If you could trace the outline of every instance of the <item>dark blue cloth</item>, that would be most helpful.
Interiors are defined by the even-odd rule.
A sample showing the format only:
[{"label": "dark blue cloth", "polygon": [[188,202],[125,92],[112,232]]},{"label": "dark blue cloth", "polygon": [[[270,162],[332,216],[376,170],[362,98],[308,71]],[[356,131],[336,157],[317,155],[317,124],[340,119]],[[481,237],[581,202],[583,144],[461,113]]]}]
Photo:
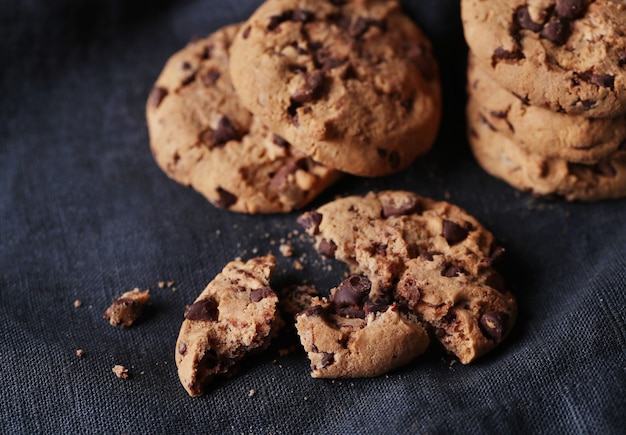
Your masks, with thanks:
[{"label": "dark blue cloth", "polygon": [[[307,358],[299,348],[282,357],[278,350],[298,343],[290,334],[244,365],[237,376],[217,384],[204,398],[190,398],[178,382],[174,361],[174,346],[185,308],[230,259],[272,252],[279,258],[278,285],[305,279],[327,290],[338,283],[345,269],[338,263],[322,262],[301,233],[294,236],[296,213],[276,216],[244,216],[217,210],[197,193],[168,179],[157,167],[150,153],[144,111],[147,96],[166,59],[194,36],[203,36],[227,24],[246,19],[260,1],[37,0],[18,2],[0,1],[0,382],[0,433],[231,433],[278,434],[301,433],[404,433],[417,434],[484,433],[624,433],[626,382],[626,204],[624,200],[585,204],[534,199],[485,174],[473,160],[466,141],[464,116],[466,51],[457,0],[403,1],[404,8],[432,39],[441,68],[445,110],[440,135],[432,151],[403,173],[378,179],[346,178],[312,205],[318,205],[338,195],[399,188],[459,204],[489,228],[507,250],[501,270],[519,302],[520,316],[514,332],[499,349],[465,367],[434,348],[405,368],[375,379],[317,380],[310,378]],[[114,297],[135,287],[151,289],[152,299],[140,324],[124,330],[111,327],[101,316]],[[282,257],[277,248],[291,233],[294,257]],[[110,370],[116,363],[129,368],[130,379],[118,379]],[[296,271],[290,262],[300,259],[305,269]],[[174,281],[174,287],[159,288],[158,281]]]}]

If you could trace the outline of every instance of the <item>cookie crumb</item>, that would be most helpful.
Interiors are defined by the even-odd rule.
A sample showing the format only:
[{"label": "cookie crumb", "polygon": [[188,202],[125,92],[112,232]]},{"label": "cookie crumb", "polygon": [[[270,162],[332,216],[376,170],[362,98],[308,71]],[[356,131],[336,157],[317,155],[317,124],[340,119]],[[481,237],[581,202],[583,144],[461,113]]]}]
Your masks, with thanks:
[{"label": "cookie crumb", "polygon": [[304,267],[300,261],[296,260],[294,260],[293,263],[293,267],[297,270],[303,270],[304,268]]},{"label": "cookie crumb", "polygon": [[248,394],[248,397],[252,397],[256,394],[256,390],[252,389],[251,388]]},{"label": "cookie crumb", "polygon": [[121,365],[116,365],[112,368],[112,372],[119,378],[123,379],[127,379],[129,376],[128,369]]},{"label": "cookie crumb", "polygon": [[114,326],[125,327],[131,326],[141,315],[144,304],[150,299],[149,290],[140,291],[137,287],[131,291],[125,293],[113,302],[105,312],[103,318],[108,319],[110,324]]},{"label": "cookie crumb", "polygon": [[82,302],[80,300],[76,299],[73,304],[74,308],[78,308],[82,306]]},{"label": "cookie crumb", "polygon": [[289,257],[293,255],[293,247],[287,244],[282,244],[279,246],[279,250],[284,257]]},{"label": "cookie crumb", "polygon": [[82,358],[84,354],[84,353],[83,349],[77,349],[76,351],[76,355],[78,358]]},{"label": "cookie crumb", "polygon": [[163,288],[165,287],[165,282],[163,281],[159,281],[157,284],[158,288],[162,289]]}]

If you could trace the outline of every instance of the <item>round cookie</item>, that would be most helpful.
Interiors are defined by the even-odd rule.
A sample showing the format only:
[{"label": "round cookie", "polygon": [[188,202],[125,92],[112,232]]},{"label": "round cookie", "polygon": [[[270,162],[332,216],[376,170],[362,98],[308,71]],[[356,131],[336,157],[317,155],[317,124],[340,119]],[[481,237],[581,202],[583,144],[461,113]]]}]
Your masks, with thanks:
[{"label": "round cookie", "polygon": [[[500,343],[512,328],[516,318],[516,301],[512,294],[505,289],[502,278],[492,265],[504,250],[498,247],[492,234],[464,210],[447,202],[431,200],[406,191],[383,191],[377,193],[371,192],[364,197],[354,196],[338,199],[300,216],[298,221],[315,240],[315,247],[322,255],[344,261],[349,267],[351,272],[367,276],[372,283],[369,298],[374,301],[402,301],[407,303],[419,319],[434,329],[434,336],[463,363],[468,363]],[[441,300],[440,305],[431,307],[428,301]],[[431,282],[422,281],[427,277],[433,277]]]},{"label": "round cookie", "polygon": [[577,200],[590,201],[619,198],[626,196],[626,150],[618,150],[613,155],[594,164],[573,163],[562,159],[548,158],[527,152],[516,143],[497,131],[472,103],[468,107],[469,141],[474,155],[478,163],[485,171],[518,189],[531,192],[538,196],[557,196],[569,201]]},{"label": "round cookie", "polygon": [[317,161],[345,172],[361,176],[379,176],[397,172],[409,166],[416,157],[428,151],[434,142],[440,121],[441,101],[438,67],[432,55],[430,42],[409,18],[403,14],[397,1],[270,0],[263,3],[242,27],[232,44],[230,69],[233,83],[244,105],[274,131]]},{"label": "round cookie", "polygon": [[228,50],[239,25],[233,25],[221,29],[207,37],[194,40],[168,60],[151,92],[146,105],[146,113],[150,137],[151,149],[157,163],[168,176],[180,183],[192,187],[217,207],[244,214],[288,212],[302,207],[340,177],[340,173],[317,163],[271,131],[254,117],[240,104],[231,83],[228,71]]},{"label": "round cookie", "polygon": [[620,149],[626,149],[626,116],[611,118],[590,118],[559,113],[535,106],[528,105],[511,93],[497,84],[482,68],[475,64],[474,57],[470,53],[468,67],[468,94],[470,102],[496,130],[514,141],[528,152],[550,158],[556,158],[574,162],[591,164],[605,159]]},{"label": "round cookie", "polygon": [[271,255],[251,259],[246,262],[234,261],[227,264],[224,268],[206,287],[191,306],[186,309],[185,315],[176,344],[175,359],[180,380],[186,391],[192,396],[203,395],[208,385],[215,377],[233,375],[243,358],[265,349],[282,325],[282,321],[277,312],[278,299],[269,282],[276,265],[276,258]]},{"label": "round cookie", "polygon": [[589,117],[612,117],[626,115],[626,5],[622,0],[461,0],[461,11],[466,41],[481,67],[499,84],[517,95],[529,104],[546,108],[553,111]]},{"label": "round cookie", "polygon": [[332,290],[330,300],[314,298],[311,307],[296,315],[296,327],[302,344],[311,362],[311,376],[315,378],[344,378],[371,377],[380,375],[407,364],[425,351],[429,343],[428,333],[414,314],[395,303],[388,305],[375,304],[367,300],[367,292],[370,282],[366,277],[352,276],[345,280],[336,288]]}]

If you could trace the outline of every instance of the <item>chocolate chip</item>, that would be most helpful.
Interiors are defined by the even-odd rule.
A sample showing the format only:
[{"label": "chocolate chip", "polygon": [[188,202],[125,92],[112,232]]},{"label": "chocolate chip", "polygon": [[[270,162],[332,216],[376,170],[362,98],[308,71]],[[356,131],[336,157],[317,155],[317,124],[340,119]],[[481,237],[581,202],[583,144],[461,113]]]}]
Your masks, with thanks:
[{"label": "chocolate chip", "polygon": [[481,330],[486,337],[494,340],[499,341],[504,337],[507,322],[509,317],[506,313],[496,311],[492,312],[488,312],[480,317],[479,324]]},{"label": "chocolate chip", "polygon": [[247,39],[249,37],[251,30],[251,26],[248,26],[243,30],[242,35],[243,39]]},{"label": "chocolate chip", "polygon": [[384,202],[382,205],[382,217],[387,218],[393,216],[399,216],[415,214],[421,213],[423,211],[421,205],[416,198],[408,198],[401,203],[389,202]]},{"label": "chocolate chip", "polygon": [[434,255],[439,255],[442,253],[435,251],[426,251],[420,253],[420,257],[424,260],[429,261],[433,261],[434,259]]},{"label": "chocolate chip", "polygon": [[312,230],[311,233],[315,235],[319,233],[319,226],[322,220],[323,215],[315,211],[309,211],[311,212],[306,212],[300,216],[296,219],[296,223],[301,226],[307,230]]},{"label": "chocolate chip", "polygon": [[292,11],[288,10],[279,15],[270,16],[268,26],[267,24],[267,29],[271,31],[275,30],[279,25],[286,21],[290,19],[292,15]]},{"label": "chocolate chip", "polygon": [[287,149],[290,147],[290,143],[280,136],[276,134],[274,134],[272,139],[273,143],[282,148]]},{"label": "chocolate chip", "polygon": [[502,47],[499,47],[494,50],[492,57],[492,67],[495,67],[496,64],[501,61],[517,61],[525,59],[524,53],[519,49],[511,51],[507,50]]},{"label": "chocolate chip", "polygon": [[181,82],[181,86],[187,86],[195,81],[196,75],[195,71],[193,74],[191,74],[183,79]]},{"label": "chocolate chip", "polygon": [[506,119],[508,115],[508,112],[506,111],[490,111],[490,115],[495,118],[500,119]]},{"label": "chocolate chip", "polygon": [[371,255],[387,256],[386,255],[386,250],[388,246],[389,245],[382,243],[374,242],[369,246],[363,249]]},{"label": "chocolate chip", "polygon": [[211,70],[206,72],[201,76],[201,80],[204,85],[208,87],[214,85],[215,83],[219,78],[221,74],[219,71],[215,70]]},{"label": "chocolate chip", "polygon": [[219,316],[218,304],[216,300],[211,297],[207,297],[209,298],[202,299],[196,302],[190,306],[186,309],[184,315],[185,319],[197,321],[217,321]]},{"label": "chocolate chip", "polygon": [[521,6],[516,10],[515,15],[515,19],[519,26],[524,29],[530,30],[536,33],[542,30],[543,26],[543,23],[538,23],[533,21],[528,9],[528,5],[524,6]]},{"label": "chocolate chip", "polygon": [[313,12],[305,9],[295,9],[292,14],[291,18],[293,21],[300,22],[304,23],[309,22],[314,20],[315,16]]},{"label": "chocolate chip", "polygon": [[328,366],[333,364],[335,362],[334,357],[334,353],[323,352],[323,357],[321,363],[321,368],[324,368]]},{"label": "chocolate chip", "polygon": [[596,106],[597,101],[593,99],[586,99],[581,101],[580,101],[583,106],[584,111],[585,110],[589,110]]},{"label": "chocolate chip", "polygon": [[555,11],[559,16],[573,20],[582,17],[585,13],[584,3],[583,0],[557,0],[556,2]]},{"label": "chocolate chip", "polygon": [[200,59],[205,60],[206,60],[210,59],[212,55],[212,51],[213,47],[211,46],[205,46],[200,54]]},{"label": "chocolate chip", "polygon": [[220,146],[226,143],[231,140],[236,140],[240,138],[239,132],[235,126],[229,118],[224,115],[219,121],[217,127],[213,132],[212,138],[215,146]]},{"label": "chocolate chip", "polygon": [[191,64],[187,61],[183,61],[181,65],[181,69],[186,70],[192,69],[191,68]]},{"label": "chocolate chip", "polygon": [[221,187],[216,188],[219,197],[215,203],[217,207],[226,209],[233,205],[237,202],[237,196],[229,192]]},{"label": "chocolate chip", "polygon": [[187,352],[187,347],[186,343],[182,342],[179,347],[178,350],[179,354],[183,355],[184,356]]},{"label": "chocolate chip", "polygon": [[274,291],[269,287],[260,287],[262,288],[253,289],[251,290],[250,297],[251,302],[257,303],[258,302],[267,297],[270,297],[275,295]]},{"label": "chocolate chip", "polygon": [[590,77],[590,81],[600,87],[603,87],[608,88],[612,90],[614,89],[614,76],[607,74],[592,74]]},{"label": "chocolate chip", "polygon": [[335,305],[339,307],[354,306],[362,306],[363,303],[371,288],[371,282],[368,278],[361,276],[357,276],[356,275],[348,278],[341,282],[335,291],[333,300]]},{"label": "chocolate chip", "polygon": [[335,258],[335,254],[337,247],[337,246],[334,241],[330,240],[322,239],[319,244],[318,247],[318,251],[320,254],[325,256],[329,258]]},{"label": "chocolate chip", "polygon": [[415,302],[420,300],[422,292],[417,283],[413,278],[409,278],[402,281],[400,285],[402,286],[402,293],[403,297],[407,299],[408,301]]},{"label": "chocolate chip", "polygon": [[160,87],[154,86],[156,87],[153,87],[149,95],[149,103],[152,107],[157,108],[158,108],[161,103],[168,93],[167,89]]},{"label": "chocolate chip", "polygon": [[449,263],[449,264],[444,265],[444,267],[441,271],[441,275],[447,277],[455,277],[459,275],[460,274],[465,274],[466,272],[463,268]]},{"label": "chocolate chip", "polygon": [[323,72],[320,70],[315,70],[305,76],[305,84],[291,95],[291,101],[300,104],[312,101],[318,98],[323,86],[324,76]]},{"label": "chocolate chip", "polygon": [[369,301],[364,304],[364,311],[365,315],[369,315],[370,313],[374,313],[374,314],[378,313],[385,312],[390,308],[390,305],[386,304],[381,304],[370,302]]},{"label": "chocolate chip", "polygon": [[324,315],[324,310],[322,306],[320,305],[317,305],[310,307],[297,314],[298,316],[302,315],[309,316],[318,316],[320,317]]},{"label": "chocolate chip", "polygon": [[463,227],[455,222],[448,220],[444,220],[442,227],[442,236],[446,239],[447,243],[451,246],[460,242],[464,240],[468,236],[469,230]]},{"label": "chocolate chip", "polygon": [[570,21],[568,19],[560,17],[554,14],[544,26],[540,34],[544,38],[552,42],[557,45],[562,45],[566,42],[570,35],[571,31]]},{"label": "chocolate chip", "polygon": [[274,192],[279,193],[283,192],[287,187],[287,182],[290,175],[295,173],[298,169],[302,169],[303,167],[304,158],[295,160],[293,159],[289,160],[279,168],[277,172],[271,178],[269,186],[270,190]]},{"label": "chocolate chip", "polygon": [[621,56],[619,60],[618,61],[618,65],[619,67],[623,67],[626,66],[626,51],[625,49]]}]

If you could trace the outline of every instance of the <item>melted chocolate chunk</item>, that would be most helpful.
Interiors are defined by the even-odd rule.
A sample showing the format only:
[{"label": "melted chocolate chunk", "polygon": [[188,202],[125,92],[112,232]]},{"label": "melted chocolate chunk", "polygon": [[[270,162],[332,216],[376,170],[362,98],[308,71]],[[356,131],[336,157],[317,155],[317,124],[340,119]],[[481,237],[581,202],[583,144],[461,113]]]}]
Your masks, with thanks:
[{"label": "melted chocolate chunk", "polygon": [[321,363],[321,368],[324,368],[328,366],[333,364],[335,362],[334,357],[334,353],[323,352],[323,357]]},{"label": "melted chocolate chunk", "polygon": [[511,51],[507,50],[502,47],[497,47],[492,56],[492,67],[495,67],[496,64],[501,61],[517,61],[525,59],[524,53],[519,49]]},{"label": "melted chocolate chunk", "polygon": [[420,255],[421,258],[427,261],[433,261],[434,259],[434,255],[440,255],[441,253],[437,251],[424,251],[426,252],[421,252]]},{"label": "melted chocolate chunk", "polygon": [[570,35],[571,31],[570,21],[566,18],[560,17],[554,14],[544,26],[540,34],[540,36],[552,42],[557,45],[561,45],[565,44]]},{"label": "melted chocolate chunk", "polygon": [[219,316],[218,304],[216,300],[211,297],[207,297],[209,298],[202,299],[196,302],[190,306],[186,309],[184,315],[185,319],[196,321],[217,321]]},{"label": "melted chocolate chunk", "polygon": [[312,234],[315,235],[319,233],[319,226],[322,220],[323,215],[315,211],[309,211],[311,212],[306,212],[300,216],[296,219],[296,223],[301,226],[307,230],[312,230]]},{"label": "melted chocolate chunk", "polygon": [[337,246],[334,241],[330,240],[322,239],[319,244],[318,247],[318,251],[320,254],[325,256],[329,258],[335,258],[335,254],[337,247]]},{"label": "melted chocolate chunk", "polygon": [[614,89],[614,76],[607,74],[592,74],[590,77],[590,81],[600,87],[603,87],[608,88],[612,90]]},{"label": "melted chocolate chunk", "polygon": [[319,98],[323,86],[324,78],[324,73],[320,70],[316,70],[306,75],[304,85],[291,95],[291,101],[300,104],[312,101]]},{"label": "melted chocolate chunk", "polygon": [[262,287],[255,289],[251,290],[250,297],[251,302],[257,303],[258,302],[267,297],[270,297],[275,295],[274,291],[269,287]]},{"label": "melted chocolate chunk", "polygon": [[247,39],[249,37],[251,30],[251,26],[248,26],[243,30],[242,35],[243,39]]},{"label": "melted chocolate chunk", "polygon": [[211,70],[204,73],[201,77],[202,82],[206,87],[211,86],[215,84],[215,83],[219,78],[221,74],[219,71],[215,70]]},{"label": "melted chocolate chunk", "polygon": [[506,331],[506,326],[509,317],[506,313],[495,311],[493,312],[488,312],[480,317],[479,324],[481,330],[486,337],[494,340],[499,341],[503,338]]},{"label": "melted chocolate chunk", "polygon": [[167,89],[160,87],[154,86],[156,87],[153,87],[149,95],[149,104],[153,107],[157,109],[163,100],[168,94],[168,93]]},{"label": "melted chocolate chunk", "polygon": [[233,205],[237,202],[237,196],[229,192],[221,187],[217,187],[217,192],[219,197],[215,203],[217,207],[226,209]]},{"label": "melted chocolate chunk", "polygon": [[240,138],[239,132],[235,126],[229,118],[224,115],[219,121],[217,126],[213,133],[213,137],[214,146],[221,146],[232,140],[236,140]]},{"label": "melted chocolate chunk", "polygon": [[459,275],[460,274],[465,274],[466,272],[463,268],[452,264],[446,264],[442,270],[441,271],[441,275],[447,277],[455,277]]},{"label": "melted chocolate chunk", "polygon": [[446,239],[447,243],[451,246],[460,242],[464,240],[468,236],[469,230],[454,222],[449,220],[444,220],[442,228],[442,236]]},{"label": "melted chocolate chunk", "polygon": [[397,205],[395,202],[384,203],[382,210],[382,217],[387,218],[393,216],[398,216],[416,214],[423,212],[421,205],[416,198],[408,198],[407,200]]},{"label": "melted chocolate chunk", "polygon": [[556,13],[560,16],[567,19],[574,20],[582,17],[585,13],[584,3],[583,0],[557,0],[555,8]]},{"label": "melted chocolate chunk", "polygon": [[333,300],[334,304],[339,307],[356,306],[362,306],[371,288],[371,283],[368,278],[361,276],[351,276],[340,283],[335,292]]},{"label": "melted chocolate chunk", "polygon": [[273,137],[273,143],[277,145],[282,148],[287,149],[290,147],[290,143],[280,136],[276,134],[274,134]]},{"label": "melted chocolate chunk", "polygon": [[528,9],[528,5],[524,6],[521,6],[516,10],[515,15],[515,20],[519,26],[523,29],[529,30],[536,33],[541,31],[543,27],[543,23],[538,23],[533,21]]}]

